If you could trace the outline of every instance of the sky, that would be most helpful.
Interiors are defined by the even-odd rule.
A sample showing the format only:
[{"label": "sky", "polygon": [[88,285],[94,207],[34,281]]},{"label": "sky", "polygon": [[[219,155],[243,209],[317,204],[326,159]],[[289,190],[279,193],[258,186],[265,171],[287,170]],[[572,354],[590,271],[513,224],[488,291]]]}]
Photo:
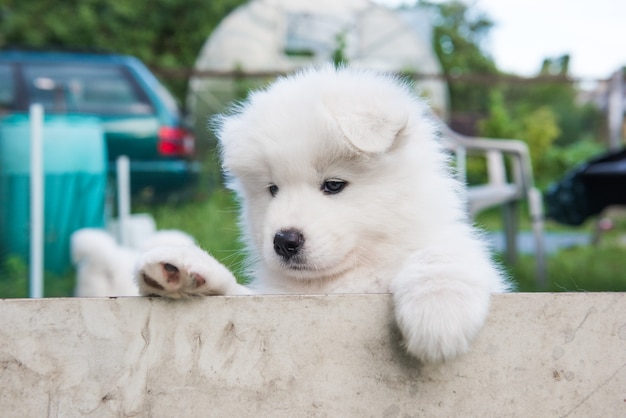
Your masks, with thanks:
[{"label": "sky", "polygon": [[[473,4],[481,11],[487,14],[495,24],[485,45],[486,49],[490,52],[500,70],[523,76],[536,75],[544,58],[570,54],[570,75],[578,78],[593,80],[607,78],[620,67],[626,65],[626,0],[467,0],[466,4]],[[393,6],[416,3],[411,0],[373,0],[377,3]]]}]

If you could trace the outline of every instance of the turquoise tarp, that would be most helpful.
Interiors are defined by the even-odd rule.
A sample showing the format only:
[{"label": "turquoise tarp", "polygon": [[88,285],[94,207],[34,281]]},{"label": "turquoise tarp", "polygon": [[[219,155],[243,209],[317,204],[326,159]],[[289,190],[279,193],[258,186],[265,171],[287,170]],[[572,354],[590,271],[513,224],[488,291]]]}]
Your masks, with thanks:
[{"label": "turquoise tarp", "polygon": [[[44,217],[44,269],[59,274],[70,268],[69,241],[70,236],[75,230],[85,227],[103,227],[105,219],[104,213],[107,172],[106,148],[102,128],[97,118],[74,115],[45,116],[43,132],[44,149],[43,153],[45,180]],[[13,254],[28,262],[29,255],[30,201],[30,127],[28,115],[18,114],[0,118],[0,259]]]}]

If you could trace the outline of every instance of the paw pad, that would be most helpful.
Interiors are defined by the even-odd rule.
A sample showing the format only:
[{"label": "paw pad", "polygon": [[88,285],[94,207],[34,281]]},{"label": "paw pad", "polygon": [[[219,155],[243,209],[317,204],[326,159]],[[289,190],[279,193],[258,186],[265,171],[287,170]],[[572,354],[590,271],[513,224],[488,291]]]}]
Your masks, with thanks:
[{"label": "paw pad", "polygon": [[143,280],[147,285],[156,289],[163,290],[164,290],[163,286],[162,286],[155,280],[150,277],[144,273],[143,274]]},{"label": "paw pad", "polygon": [[178,283],[180,279],[180,270],[175,266],[171,264],[167,263],[162,263],[162,267],[167,281],[167,283]]},{"label": "paw pad", "polygon": [[206,280],[201,276],[197,274],[192,274],[192,278],[196,288],[197,288],[205,284],[206,284]]}]

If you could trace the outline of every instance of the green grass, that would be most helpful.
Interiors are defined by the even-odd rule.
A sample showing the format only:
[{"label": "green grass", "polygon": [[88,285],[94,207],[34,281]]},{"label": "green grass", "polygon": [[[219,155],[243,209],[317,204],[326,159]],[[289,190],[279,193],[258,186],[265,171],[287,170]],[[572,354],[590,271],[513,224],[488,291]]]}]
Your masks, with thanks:
[{"label": "green grass", "polygon": [[603,244],[598,247],[590,246],[580,246],[562,250],[557,254],[548,257],[547,262],[548,278],[545,287],[538,285],[535,279],[535,265],[534,258],[530,256],[522,256],[515,266],[509,266],[508,269],[519,291],[533,292],[538,291],[565,292],[574,291],[626,291],[626,271],[625,248],[612,244]]},{"label": "green grass", "polygon": [[158,229],[179,229],[193,236],[201,247],[210,253],[239,276],[245,255],[239,240],[239,228],[237,224],[237,204],[231,192],[220,188],[210,195],[199,200],[175,204],[165,204],[154,206],[137,207],[137,212],[144,212],[152,214],[156,221]]},{"label": "green grass", "polygon": [[[28,276],[29,274],[28,267],[23,260],[15,256],[7,256],[0,264],[0,298],[23,298],[28,296]],[[62,275],[45,272],[44,279],[44,297],[61,297],[72,296],[75,283],[75,275],[73,271],[69,271]]]},{"label": "green grass", "polygon": [[[562,249],[556,253],[547,256],[547,282],[541,286],[536,279],[536,266],[534,257],[530,255],[522,255],[515,265],[504,266],[519,290],[528,292],[541,291],[561,292],[566,291],[626,291],[626,248],[623,241],[626,236],[626,219],[616,219],[615,228],[603,234],[599,246],[588,245]],[[596,219],[589,219],[583,225],[576,227],[559,224],[549,220],[545,222],[545,229],[546,233],[555,232],[574,232],[592,235],[595,225]],[[488,231],[497,231],[502,227],[501,212],[497,208],[481,213],[477,218],[476,222],[482,228]],[[520,230],[530,230],[530,225],[525,208],[520,208]]]},{"label": "green grass", "polygon": [[[537,286],[534,257],[530,256],[521,256],[516,265],[506,267],[519,291],[626,291],[626,250],[621,242],[626,234],[626,221],[622,220],[613,231],[606,233],[600,246],[584,246],[562,250],[547,257],[548,281],[544,287]],[[135,206],[133,213],[147,212],[154,216],[159,229],[180,229],[194,236],[200,246],[207,250],[242,279],[242,266],[244,255],[239,239],[239,230],[237,224],[237,205],[231,193],[223,189],[218,189],[210,195],[182,203],[165,203]],[[14,257],[8,257],[0,265],[0,298],[26,297],[28,293],[28,268],[22,261]],[[46,272],[44,289],[46,297],[71,296],[74,286],[74,273],[71,271],[64,275],[53,275]],[[502,226],[498,209],[482,213],[476,222],[489,231],[497,230]],[[578,228],[572,228],[547,222],[546,231],[583,231],[591,235],[593,220]],[[522,229],[529,229],[528,223],[522,215],[520,224]]]}]

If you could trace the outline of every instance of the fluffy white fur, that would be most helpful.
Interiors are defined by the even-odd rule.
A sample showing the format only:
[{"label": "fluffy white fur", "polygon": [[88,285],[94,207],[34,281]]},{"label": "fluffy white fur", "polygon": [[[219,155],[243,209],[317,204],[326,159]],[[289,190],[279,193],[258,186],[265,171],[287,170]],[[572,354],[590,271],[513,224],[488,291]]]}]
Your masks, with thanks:
[{"label": "fluffy white fur", "polygon": [[[222,118],[218,134],[222,150],[223,166],[241,202],[241,224],[250,257],[251,284],[248,288],[237,284],[233,275],[214,259],[198,248],[158,248],[144,253],[137,267],[136,279],[141,293],[172,297],[195,295],[264,293],[393,293],[396,318],[408,352],[426,362],[444,361],[465,352],[486,319],[491,292],[505,291],[508,285],[490,259],[487,248],[467,219],[462,189],[448,169],[447,157],[437,139],[433,122],[426,117],[426,106],[406,85],[392,77],[362,71],[325,67],[278,80],[267,89],[255,93],[231,114]],[[288,245],[289,258],[275,249],[276,234],[282,231],[301,237]],[[295,241],[302,245],[294,251]]]},{"label": "fluffy white fur", "polygon": [[165,245],[170,246],[192,246],[196,243],[192,237],[180,231],[174,230],[164,230],[158,231],[145,238],[137,249],[118,245],[113,236],[104,230],[92,228],[84,228],[73,233],[70,242],[71,257],[76,269],[77,277],[75,295],[81,297],[134,296],[139,296],[138,288],[133,278],[134,268],[140,252]]}]

